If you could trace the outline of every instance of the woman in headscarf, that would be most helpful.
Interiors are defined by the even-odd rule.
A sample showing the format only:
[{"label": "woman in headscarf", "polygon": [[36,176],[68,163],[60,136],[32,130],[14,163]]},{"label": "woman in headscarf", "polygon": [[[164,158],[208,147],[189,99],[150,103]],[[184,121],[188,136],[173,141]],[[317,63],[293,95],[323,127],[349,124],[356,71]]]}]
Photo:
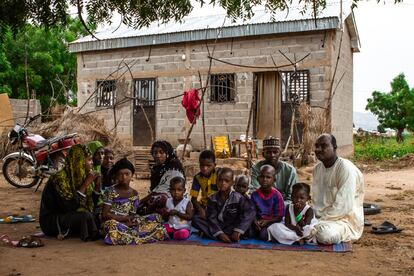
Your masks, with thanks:
[{"label": "woman in headscarf", "polygon": [[90,141],[87,146],[90,151],[91,151],[93,162],[93,170],[97,172],[101,172],[101,166],[104,160],[105,153],[103,144],[99,141]]},{"label": "woman in headscarf", "polygon": [[134,166],[125,157],[116,162],[110,171],[115,175],[117,184],[107,188],[104,192],[104,204],[102,214],[103,223],[102,227],[105,243],[112,245],[136,245],[155,242],[163,240],[168,236],[162,224],[162,218],[159,214],[155,214],[144,216],[140,216],[136,214],[139,203],[139,199],[138,192],[134,189],[130,187],[130,182],[135,171]]},{"label": "woman in headscarf", "polygon": [[167,199],[170,195],[169,187],[171,179],[177,176],[185,178],[184,170],[182,164],[175,154],[173,148],[170,143],[164,140],[159,140],[154,142],[151,148],[151,155],[153,156],[155,163],[151,170],[151,176],[150,178],[151,182],[149,194],[144,198],[141,201],[139,208],[139,212],[142,214],[150,214],[155,212],[162,213],[162,208],[164,208]]},{"label": "woman in headscarf", "polygon": [[93,213],[99,197],[100,187],[94,183],[96,179],[100,176],[92,170],[93,163],[92,159],[92,155],[89,149],[82,145],[74,145],[69,151],[65,161],[65,167],[58,173],[50,177],[46,184],[42,194],[39,218],[40,227],[45,234],[49,236],[56,236],[60,239],[64,239],[67,235],[74,236],[78,236],[84,241],[97,239],[99,235],[99,221],[98,216]]}]

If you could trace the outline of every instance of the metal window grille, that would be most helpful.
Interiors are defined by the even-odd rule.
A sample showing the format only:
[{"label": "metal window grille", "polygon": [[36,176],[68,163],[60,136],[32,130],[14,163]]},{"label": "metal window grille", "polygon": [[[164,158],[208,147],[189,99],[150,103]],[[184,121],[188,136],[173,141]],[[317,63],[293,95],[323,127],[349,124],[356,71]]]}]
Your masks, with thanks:
[{"label": "metal window grille", "polygon": [[228,102],[234,102],[235,98],[235,75],[233,74],[213,74],[215,75],[211,75],[210,85],[211,87],[210,92],[211,90],[210,101],[213,102],[223,103]]},{"label": "metal window grille", "polygon": [[155,79],[136,79],[134,83],[134,96],[135,98],[134,103],[134,107],[136,107],[140,105],[147,106],[155,106]]},{"label": "metal window grille", "polygon": [[300,71],[289,71],[281,72],[282,76],[282,102],[286,103],[290,103],[309,102],[310,81],[309,70],[302,70]]},{"label": "metal window grille", "polygon": [[115,80],[106,80],[102,81],[97,81],[97,95],[96,106],[98,107],[102,107],[113,106],[115,102],[116,83]]}]

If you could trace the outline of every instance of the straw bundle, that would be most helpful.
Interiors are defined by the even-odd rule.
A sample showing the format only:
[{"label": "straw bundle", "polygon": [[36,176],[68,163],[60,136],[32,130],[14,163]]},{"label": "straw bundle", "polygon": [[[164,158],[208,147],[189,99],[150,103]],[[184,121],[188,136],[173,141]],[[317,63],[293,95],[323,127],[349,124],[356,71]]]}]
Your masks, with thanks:
[{"label": "straw bundle", "polygon": [[314,143],[318,136],[324,133],[329,132],[329,122],[327,118],[326,113],[323,109],[319,109],[313,108],[308,104],[306,102],[302,102],[298,108],[299,115],[299,119],[303,126],[302,138],[302,142],[300,146],[300,150],[302,159],[302,164],[308,164],[308,157],[312,151]]},{"label": "straw bundle", "polygon": [[97,140],[101,141],[106,147],[113,149],[115,154],[117,157],[133,155],[133,149],[123,144],[116,134],[107,129],[105,125],[104,120],[92,114],[76,114],[71,111],[66,111],[61,117],[53,121],[41,124],[31,130],[35,133],[47,138],[55,137],[59,135],[63,135],[76,132],[80,136],[82,143],[86,143],[90,141]]}]

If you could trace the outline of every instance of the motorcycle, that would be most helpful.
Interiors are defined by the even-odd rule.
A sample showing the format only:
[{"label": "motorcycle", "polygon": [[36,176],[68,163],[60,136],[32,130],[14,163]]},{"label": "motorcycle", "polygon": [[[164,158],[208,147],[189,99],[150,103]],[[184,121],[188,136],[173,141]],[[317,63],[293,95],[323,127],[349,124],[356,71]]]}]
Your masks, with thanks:
[{"label": "motorcycle", "polygon": [[3,158],[3,164],[2,171],[5,178],[11,185],[20,188],[30,188],[38,183],[37,189],[45,178],[56,173],[64,167],[65,158],[69,149],[74,145],[80,143],[80,139],[77,133],[46,139],[39,135],[35,134],[29,134],[26,127],[42,115],[40,114],[33,117],[29,118],[28,122],[23,125],[17,123],[14,127],[8,134],[9,142],[13,145],[19,144],[18,151],[9,154]]}]

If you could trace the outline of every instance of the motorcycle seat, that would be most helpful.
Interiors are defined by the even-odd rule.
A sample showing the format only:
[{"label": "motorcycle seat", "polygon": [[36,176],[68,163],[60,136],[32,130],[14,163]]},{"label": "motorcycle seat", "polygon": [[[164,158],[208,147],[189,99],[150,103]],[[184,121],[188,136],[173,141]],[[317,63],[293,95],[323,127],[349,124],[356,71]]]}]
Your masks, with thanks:
[{"label": "motorcycle seat", "polygon": [[52,144],[59,141],[62,137],[54,137],[52,138],[43,140],[36,143],[36,148],[38,149]]}]

